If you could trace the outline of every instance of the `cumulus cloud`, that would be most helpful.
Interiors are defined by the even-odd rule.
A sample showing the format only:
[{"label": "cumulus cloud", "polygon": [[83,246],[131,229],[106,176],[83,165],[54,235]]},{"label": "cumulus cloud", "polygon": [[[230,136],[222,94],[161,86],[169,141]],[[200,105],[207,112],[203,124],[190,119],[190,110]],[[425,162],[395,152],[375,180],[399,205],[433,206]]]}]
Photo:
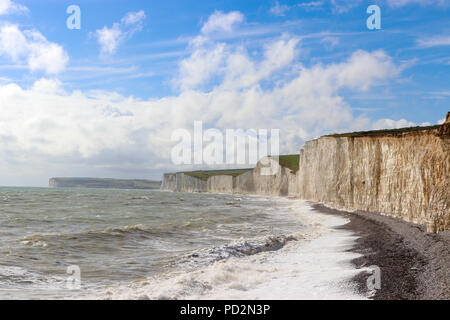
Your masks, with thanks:
[{"label": "cumulus cloud", "polygon": [[0,27],[0,55],[8,58],[15,63],[26,63],[28,67],[31,71],[43,71],[48,74],[56,74],[64,70],[69,60],[68,56],[64,49],[58,44],[48,41],[40,32],[33,30],[22,30],[16,25],[7,24]]},{"label": "cumulus cloud", "polygon": [[215,32],[231,32],[236,25],[238,25],[244,21],[244,16],[241,12],[237,11],[233,11],[228,13],[225,13],[220,11],[216,11],[216,12],[209,16],[208,20],[206,22],[203,26],[201,30],[203,34],[209,34]]},{"label": "cumulus cloud", "polygon": [[212,76],[219,68],[219,67],[223,62],[225,56],[225,52],[227,49],[225,44],[219,44],[210,47],[204,46],[196,47],[188,59],[185,59],[180,62],[180,76],[176,78],[176,83],[184,90],[196,87],[210,80]]},{"label": "cumulus cloud", "polygon": [[0,0],[0,15],[3,15],[17,13],[23,13],[28,12],[28,8],[25,6],[16,3],[11,0]]},{"label": "cumulus cloud", "polygon": [[218,85],[223,88],[243,88],[251,86],[268,77],[276,71],[288,66],[292,63],[297,54],[297,45],[300,40],[294,37],[290,38],[283,37],[264,46],[262,57],[261,61],[254,61],[245,48],[241,46],[235,47],[222,43],[213,43],[206,41],[195,45],[192,54],[188,58],[181,61],[180,66],[180,71],[177,81],[184,90],[198,87],[206,83],[213,78],[219,81]]},{"label": "cumulus cloud", "polygon": [[[207,38],[194,40],[190,45],[191,54],[180,62],[180,73],[175,77],[181,79],[179,93],[157,99],[141,100],[115,92],[97,91],[68,91],[60,81],[49,78],[41,79],[28,88],[13,83],[5,84],[0,83],[0,106],[2,113],[0,120],[0,174],[6,174],[18,165],[36,168],[39,161],[46,162],[45,169],[61,164],[66,168],[114,168],[136,172],[151,168],[171,171],[170,154],[174,144],[171,140],[172,132],[180,127],[192,132],[194,121],[203,121],[204,128],[231,129],[280,129],[281,152],[296,152],[305,141],[325,133],[361,130],[396,125],[386,120],[375,123],[362,116],[355,117],[350,106],[341,95],[342,90],[366,91],[397,76],[400,71],[389,56],[381,50],[371,52],[359,50],[339,62],[327,64],[318,64],[307,67],[303,66],[298,55],[300,41],[297,37],[286,34],[264,45],[256,56],[241,44],[228,44],[214,41]],[[47,177],[56,174],[47,171]],[[17,43],[10,47],[22,47]]]},{"label": "cumulus cloud", "polygon": [[[206,126],[220,129],[281,128],[282,152],[295,152],[301,145],[303,141],[324,133],[324,129],[336,131],[370,128],[371,124],[368,119],[354,117],[350,108],[339,94],[340,89],[348,87],[361,90],[393,75],[386,70],[373,74],[366,72],[358,75],[362,63],[369,63],[368,70],[392,69],[387,57],[379,52],[357,52],[341,63],[303,68],[291,79],[280,85],[266,90],[261,87],[260,82],[270,76],[272,70],[293,63],[288,55],[281,64],[275,64],[272,60],[277,48],[293,46],[288,39],[282,39],[268,46],[261,62],[252,62],[255,67],[248,69],[240,63],[231,64],[238,69],[235,75],[223,78],[220,85],[209,91],[195,90],[185,90],[178,95],[143,101],[120,95],[114,92],[67,92],[58,81],[44,78],[27,89],[14,84],[0,85],[0,103],[3,113],[0,119],[0,154],[13,162],[44,158],[58,162],[65,161],[72,165],[86,161],[100,167],[116,166],[159,167],[170,167],[171,133],[178,128],[192,129],[194,120],[202,120]],[[239,79],[234,87],[229,84],[230,79]]]},{"label": "cumulus cloud", "polygon": [[101,29],[95,30],[95,36],[100,46],[102,54],[114,54],[117,50],[120,44],[127,40],[135,33],[141,31],[143,26],[143,22],[146,18],[145,13],[143,10],[136,12],[129,12],[122,18],[120,22],[115,23],[110,27],[105,26]]}]

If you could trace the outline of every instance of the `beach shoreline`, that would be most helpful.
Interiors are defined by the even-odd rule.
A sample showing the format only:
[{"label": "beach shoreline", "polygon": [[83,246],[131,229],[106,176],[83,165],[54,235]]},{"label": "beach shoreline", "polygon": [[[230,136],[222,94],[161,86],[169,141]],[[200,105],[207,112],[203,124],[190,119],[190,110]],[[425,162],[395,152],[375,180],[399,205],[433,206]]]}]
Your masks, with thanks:
[{"label": "beach shoreline", "polygon": [[[359,237],[350,251],[363,255],[353,260],[353,264],[357,269],[378,266],[381,271],[381,289],[375,291],[371,298],[375,300],[450,300],[450,281],[448,276],[450,264],[450,254],[448,246],[450,242],[450,232],[446,231],[437,234],[427,233],[425,227],[417,225],[379,214],[360,211],[349,212],[330,208],[322,204],[310,202],[311,206],[318,212],[327,214],[336,215],[347,218],[351,222],[336,228],[351,231]],[[370,275],[366,272],[361,272],[352,279],[357,285],[359,292],[363,294],[368,294],[367,279]]]}]

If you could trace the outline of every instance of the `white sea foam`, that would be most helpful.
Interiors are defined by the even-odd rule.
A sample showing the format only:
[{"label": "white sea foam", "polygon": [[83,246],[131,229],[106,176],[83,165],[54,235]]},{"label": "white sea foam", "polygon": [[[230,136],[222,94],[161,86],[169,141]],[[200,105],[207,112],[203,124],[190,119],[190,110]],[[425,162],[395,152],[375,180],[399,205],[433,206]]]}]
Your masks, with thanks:
[{"label": "white sea foam", "polygon": [[36,299],[45,298],[45,294],[51,294],[58,291],[60,292],[65,289],[65,278],[61,277],[44,275],[36,272],[32,272],[22,267],[6,266],[0,266],[0,299],[11,299],[12,297],[15,299],[28,299],[32,298]]},{"label": "white sea foam", "polygon": [[309,206],[303,201],[291,201],[303,225],[309,226],[303,231],[301,240],[288,242],[282,249],[275,251],[261,252],[251,256],[234,257],[216,262],[192,271],[179,270],[148,278],[144,281],[137,282],[124,286],[112,287],[101,293],[100,298],[109,299],[139,299],[143,298],[156,299],[365,299],[366,297],[357,293],[350,279],[360,272],[351,264],[351,260],[357,258],[358,254],[348,252],[357,237],[349,231],[332,229],[349,221],[343,218],[313,212]]}]

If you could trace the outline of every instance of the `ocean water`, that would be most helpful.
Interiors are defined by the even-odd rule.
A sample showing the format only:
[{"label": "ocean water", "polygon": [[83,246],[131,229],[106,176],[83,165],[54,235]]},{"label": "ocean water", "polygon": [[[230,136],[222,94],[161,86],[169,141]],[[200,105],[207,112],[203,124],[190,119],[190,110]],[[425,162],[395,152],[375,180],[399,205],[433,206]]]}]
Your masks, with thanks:
[{"label": "ocean water", "polygon": [[[366,297],[356,293],[350,279],[359,272],[349,262],[358,255],[348,252],[356,237],[350,233],[332,228],[347,222],[345,219],[313,212],[304,201],[253,196],[175,193],[156,191],[133,190],[20,188],[0,188],[0,299],[334,299],[362,299]],[[81,272],[69,275],[70,268]]]}]

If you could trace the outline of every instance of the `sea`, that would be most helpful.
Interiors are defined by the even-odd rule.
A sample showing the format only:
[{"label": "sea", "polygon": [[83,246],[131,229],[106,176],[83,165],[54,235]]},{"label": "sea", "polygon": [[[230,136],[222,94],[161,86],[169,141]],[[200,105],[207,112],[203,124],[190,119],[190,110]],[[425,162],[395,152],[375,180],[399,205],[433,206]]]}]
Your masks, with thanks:
[{"label": "sea", "polygon": [[362,271],[350,262],[360,255],[350,251],[357,237],[349,231],[335,228],[349,222],[344,218],[314,211],[306,201],[275,197],[197,193],[176,193],[152,190],[18,188],[0,188],[0,299],[244,299],[367,299],[366,295],[358,292],[352,278]]}]

